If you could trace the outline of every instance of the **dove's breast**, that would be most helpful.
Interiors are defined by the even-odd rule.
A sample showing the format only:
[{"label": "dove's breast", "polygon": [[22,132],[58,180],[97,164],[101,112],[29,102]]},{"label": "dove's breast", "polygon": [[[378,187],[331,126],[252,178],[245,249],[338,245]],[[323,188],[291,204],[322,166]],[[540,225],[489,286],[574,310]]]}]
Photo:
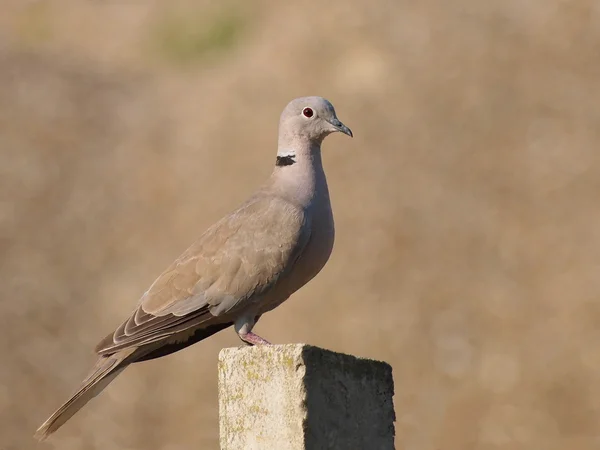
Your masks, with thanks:
[{"label": "dove's breast", "polygon": [[300,255],[294,264],[286,274],[282,276],[268,295],[269,299],[265,302],[265,306],[262,312],[266,312],[273,309],[284,301],[292,294],[306,284],[320,272],[328,261],[333,249],[335,234],[334,222],[327,183],[321,166],[314,175],[313,195],[305,207],[306,228],[305,232],[309,237]]},{"label": "dove's breast", "polygon": [[310,238],[304,251],[296,265],[296,269],[305,276],[300,280],[301,284],[295,288],[298,289],[309,281],[320,272],[327,262],[332,252],[335,238],[335,232],[334,221],[328,193],[325,198],[321,198],[321,201],[314,204],[310,213],[310,225],[311,229]]}]

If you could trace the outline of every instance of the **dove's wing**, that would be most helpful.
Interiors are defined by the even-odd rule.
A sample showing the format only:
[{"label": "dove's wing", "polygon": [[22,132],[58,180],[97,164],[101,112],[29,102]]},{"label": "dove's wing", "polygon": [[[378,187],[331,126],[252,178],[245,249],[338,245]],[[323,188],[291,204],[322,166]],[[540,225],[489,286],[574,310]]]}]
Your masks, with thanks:
[{"label": "dove's wing", "polygon": [[275,284],[281,275],[291,269],[310,238],[310,229],[304,210],[279,197],[257,195],[237,210],[211,227],[162,274],[157,279],[142,297],[135,311],[115,332],[99,343],[96,349],[100,355],[106,355],[125,348],[143,345],[170,337],[174,334],[201,325],[209,325],[222,322],[224,314],[231,319],[237,311],[243,311],[249,300],[264,293]]}]

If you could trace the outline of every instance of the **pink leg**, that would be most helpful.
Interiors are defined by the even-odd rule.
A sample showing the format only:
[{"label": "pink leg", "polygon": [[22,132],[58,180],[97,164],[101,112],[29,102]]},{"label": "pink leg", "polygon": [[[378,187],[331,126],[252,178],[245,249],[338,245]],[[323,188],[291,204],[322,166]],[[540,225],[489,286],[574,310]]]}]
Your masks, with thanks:
[{"label": "pink leg", "polygon": [[239,334],[240,339],[250,345],[271,345],[271,343],[261,337],[257,335],[252,332],[250,332],[243,334]]}]

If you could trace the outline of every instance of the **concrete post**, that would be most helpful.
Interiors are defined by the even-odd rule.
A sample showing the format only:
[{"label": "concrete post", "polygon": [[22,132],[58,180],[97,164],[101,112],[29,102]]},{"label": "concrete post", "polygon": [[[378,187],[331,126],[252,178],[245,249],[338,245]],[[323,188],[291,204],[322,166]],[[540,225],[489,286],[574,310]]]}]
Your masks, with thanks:
[{"label": "concrete post", "polygon": [[219,355],[220,444],[223,450],[394,450],[394,421],[392,368],[386,363],[354,357],[303,344],[226,348]]}]

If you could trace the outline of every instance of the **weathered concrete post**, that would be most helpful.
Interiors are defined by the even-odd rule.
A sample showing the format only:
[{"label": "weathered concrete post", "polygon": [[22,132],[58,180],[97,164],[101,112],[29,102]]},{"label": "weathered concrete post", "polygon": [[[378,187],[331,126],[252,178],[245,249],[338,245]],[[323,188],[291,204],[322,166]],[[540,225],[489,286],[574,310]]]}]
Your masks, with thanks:
[{"label": "weathered concrete post", "polygon": [[219,356],[220,443],[223,450],[394,450],[394,421],[392,368],[386,363],[354,357],[303,344],[293,344],[223,349]]}]

